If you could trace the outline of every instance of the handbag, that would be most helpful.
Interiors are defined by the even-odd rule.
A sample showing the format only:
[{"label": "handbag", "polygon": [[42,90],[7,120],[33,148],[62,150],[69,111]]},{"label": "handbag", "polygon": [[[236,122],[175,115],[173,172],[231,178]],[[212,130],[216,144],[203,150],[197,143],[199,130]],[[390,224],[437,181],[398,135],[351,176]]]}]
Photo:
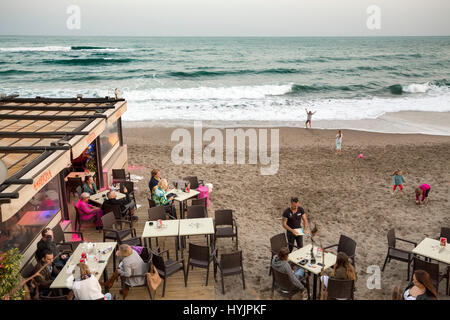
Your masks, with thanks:
[{"label": "handbag", "polygon": [[156,291],[156,290],[161,283],[161,281],[162,281],[158,272],[155,266],[153,264],[150,272],[146,274],[147,282],[148,285],[150,289]]}]

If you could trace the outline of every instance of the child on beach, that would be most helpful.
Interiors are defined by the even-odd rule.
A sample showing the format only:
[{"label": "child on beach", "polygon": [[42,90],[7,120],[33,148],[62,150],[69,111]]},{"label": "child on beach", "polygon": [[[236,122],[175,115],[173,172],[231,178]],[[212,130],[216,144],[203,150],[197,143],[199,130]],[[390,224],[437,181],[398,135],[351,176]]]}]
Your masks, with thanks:
[{"label": "child on beach", "polygon": [[341,154],[341,147],[343,136],[342,131],[340,130],[338,130],[338,134],[336,136],[336,154]]},{"label": "child on beach", "polygon": [[[416,198],[416,204],[427,204],[429,199],[428,197],[431,187],[427,184],[422,184],[415,190]],[[422,195],[422,199],[420,201],[419,199],[420,195]]]},{"label": "child on beach", "polygon": [[394,183],[392,194],[394,195],[396,189],[398,186],[400,190],[403,194],[403,183],[405,183],[406,182],[402,174],[403,174],[402,170],[398,169],[392,174],[393,176],[393,185]]},{"label": "child on beach", "polygon": [[307,119],[305,123],[305,127],[307,130],[307,126],[309,122],[309,128],[311,128],[311,125],[312,115],[316,113],[316,110],[315,112],[309,111],[305,108],[306,113],[307,115]]}]

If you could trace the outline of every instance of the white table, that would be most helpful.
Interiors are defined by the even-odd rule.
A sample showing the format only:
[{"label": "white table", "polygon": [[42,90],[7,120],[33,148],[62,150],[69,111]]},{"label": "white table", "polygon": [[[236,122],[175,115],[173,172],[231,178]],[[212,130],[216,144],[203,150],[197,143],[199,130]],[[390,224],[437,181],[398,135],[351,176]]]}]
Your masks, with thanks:
[{"label": "white table", "polygon": [[[308,271],[313,274],[314,279],[313,288],[313,300],[317,299],[316,298],[317,288],[317,279],[320,274],[322,270],[322,266],[317,263],[324,263],[324,270],[331,268],[336,262],[337,256],[329,252],[325,252],[323,256],[317,258],[317,250],[318,246],[314,245],[313,252],[316,260],[316,264],[309,265],[311,258],[311,249],[312,245],[309,244],[305,246],[290,253],[288,259],[291,262]],[[298,263],[303,259],[309,260],[304,266]]]},{"label": "white table", "polygon": [[[99,280],[103,272],[105,282],[107,279],[107,273],[106,269],[107,263],[113,252],[118,242],[100,242],[95,244],[95,250],[90,255],[87,249],[87,244],[84,243],[80,244],[72,254],[70,258],[66,263],[63,269],[59,273],[55,280],[52,283],[50,287],[51,289],[62,288],[68,288],[67,283],[67,279],[73,274],[72,271],[75,265],[79,263],[81,258],[81,254],[84,252],[88,253],[88,258],[86,262],[91,272],[97,272],[95,275]],[[111,247],[111,250],[105,254],[99,253],[99,260],[105,261],[102,263],[96,262],[95,258],[97,250],[102,251]]]},{"label": "white table", "polygon": [[440,246],[440,241],[435,239],[426,238],[420,242],[417,247],[416,247],[411,251],[415,254],[434,260],[450,265],[450,247],[447,243],[447,246],[443,247]]},{"label": "white table", "polygon": [[[144,244],[146,239],[164,237],[175,237],[175,244],[176,260],[178,260],[178,254],[179,242],[178,238],[179,232],[179,224],[180,220],[163,220],[161,229],[157,227],[157,221],[149,221],[146,222],[144,228],[141,238],[142,238]],[[147,247],[151,247],[151,242],[149,246],[147,243]],[[153,224],[150,226],[150,222]]]},{"label": "white table", "polygon": [[[106,196],[109,191],[110,190],[105,190],[103,191],[102,191],[90,196],[90,200],[98,204],[103,205],[103,202],[106,200]],[[126,197],[126,195],[117,191],[115,191],[116,195],[116,199],[120,200],[121,199]]]},{"label": "white table", "polygon": [[191,189],[189,193],[184,192],[180,189],[172,189],[167,192],[167,194],[173,193],[177,195],[174,198],[175,201],[179,201],[180,205],[180,218],[183,219],[184,217],[184,213],[185,203],[187,200],[198,196],[200,193],[199,191]]},{"label": "white table", "polygon": [[[213,248],[214,241],[213,237],[215,232],[214,229],[214,225],[213,218],[198,218],[194,219],[180,219],[179,234],[180,237],[198,235],[210,235],[210,244],[212,250]],[[185,247],[185,240],[181,240],[182,247]],[[183,256],[183,249],[182,251],[182,258]]]}]

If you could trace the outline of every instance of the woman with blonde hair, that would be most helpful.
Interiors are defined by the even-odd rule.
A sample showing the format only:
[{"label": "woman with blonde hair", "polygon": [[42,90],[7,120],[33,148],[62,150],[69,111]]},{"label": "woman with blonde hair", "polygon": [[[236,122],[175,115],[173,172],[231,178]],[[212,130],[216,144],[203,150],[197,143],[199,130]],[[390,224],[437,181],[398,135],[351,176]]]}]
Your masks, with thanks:
[{"label": "woman with blonde hair", "polygon": [[73,272],[76,278],[72,288],[73,293],[76,300],[98,300],[102,299],[111,301],[112,297],[110,293],[103,294],[101,288],[100,284],[95,275],[91,273],[91,272],[87,264],[83,263],[78,263],[74,271]]},{"label": "woman with blonde hair", "polygon": [[125,293],[120,289],[120,293],[126,297],[128,293],[128,288],[130,287],[139,286],[144,284],[146,280],[145,276],[146,270],[146,264],[135,250],[132,249],[130,245],[125,244],[121,244],[118,251],[117,251],[116,255],[122,258],[121,262],[111,278],[104,283],[105,287],[111,288],[117,278],[121,277],[122,284],[125,284]]},{"label": "woman with blonde hair", "polygon": [[344,280],[352,280],[357,281],[357,277],[354,268],[351,264],[347,255],[343,252],[338,252],[336,262],[331,272],[330,276],[322,276],[322,281],[325,287],[327,287],[329,278]]},{"label": "woman with blonde hair", "polygon": [[154,200],[156,205],[159,206],[164,206],[164,208],[165,212],[171,214],[171,215],[176,217],[176,209],[174,205],[173,204],[173,196],[169,197],[169,200],[167,197],[168,183],[166,179],[161,179],[158,184],[154,194],[153,200]]}]

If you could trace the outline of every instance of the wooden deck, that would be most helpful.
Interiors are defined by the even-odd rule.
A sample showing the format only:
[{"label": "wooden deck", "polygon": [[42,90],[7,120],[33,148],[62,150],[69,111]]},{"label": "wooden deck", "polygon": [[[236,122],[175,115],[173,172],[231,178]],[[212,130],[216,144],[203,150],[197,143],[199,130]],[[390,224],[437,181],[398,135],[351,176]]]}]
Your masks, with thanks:
[{"label": "wooden deck", "polygon": [[[213,273],[213,264],[211,263],[208,286],[205,285],[206,279],[206,269],[195,268],[190,270],[188,280],[187,287],[184,286],[184,279],[182,270],[167,278],[165,297],[162,297],[162,282],[153,299],[162,300],[213,300],[216,298],[215,293],[215,283]],[[102,242],[102,232],[97,231],[93,223],[86,223],[82,225],[81,233],[83,231],[84,240],[90,242]],[[138,209],[136,215],[140,218],[134,225],[137,235],[141,237],[147,217],[147,213],[148,205],[142,203],[142,207]],[[127,300],[148,300],[149,298],[146,287],[131,288]],[[162,250],[169,249],[169,253],[171,258],[175,259],[175,244],[173,238],[163,238],[159,240],[159,246]],[[204,236],[191,236],[186,243],[192,242],[197,244],[206,245],[206,240]],[[116,299],[123,299],[119,293],[120,287],[120,281],[118,280],[110,291],[116,296]],[[113,263],[111,258],[107,265],[108,276],[112,275],[113,271]],[[69,205],[70,216],[72,221],[72,226],[74,227],[75,215],[73,207]],[[184,249],[184,255],[186,266],[187,264],[188,252]],[[75,202],[78,200],[71,196],[71,201]],[[152,243],[154,248],[156,244],[153,238]],[[210,209],[209,212],[214,212]]]}]

